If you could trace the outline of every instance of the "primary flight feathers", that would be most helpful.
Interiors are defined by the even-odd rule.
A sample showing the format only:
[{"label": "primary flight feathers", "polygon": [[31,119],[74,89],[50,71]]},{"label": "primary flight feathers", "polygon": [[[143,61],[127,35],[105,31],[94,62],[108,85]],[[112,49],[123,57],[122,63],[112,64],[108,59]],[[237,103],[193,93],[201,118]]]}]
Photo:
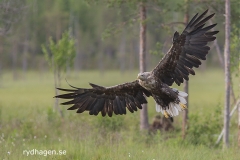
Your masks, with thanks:
[{"label": "primary flight feathers", "polygon": [[67,110],[72,110],[77,109],[77,113],[81,113],[88,110],[90,115],[97,115],[101,111],[102,116],[105,116],[107,114],[111,117],[113,113],[123,115],[121,114],[126,114],[126,106],[130,112],[137,111],[137,108],[142,109],[141,103],[148,103],[143,95],[147,95],[150,96],[150,92],[140,86],[137,81],[133,81],[135,82],[126,83],[119,85],[111,87],[107,87],[107,88],[93,84],[89,84],[94,88],[89,89],[85,89],[73,87],[75,89],[65,89],[57,88],[60,90],[70,92],[62,95],[55,96],[58,98],[69,99],[73,100],[61,104],[65,105],[70,104],[75,104]]},{"label": "primary flight feathers", "polygon": [[199,16],[196,14],[187,25],[182,34],[175,32],[173,38],[173,43],[171,47],[156,67],[150,72],[138,73],[138,80],[110,87],[105,87],[90,83],[92,88],[87,89],[70,86],[74,89],[67,89],[57,88],[68,93],[56,96],[56,98],[69,99],[71,100],[61,104],[66,105],[74,105],[68,109],[73,110],[77,109],[77,113],[81,113],[88,110],[90,115],[98,115],[99,111],[103,116],[107,115],[111,117],[113,113],[123,115],[121,114],[126,114],[126,108],[132,113],[138,109],[142,109],[142,104],[147,103],[145,96],[147,97],[152,96],[157,104],[156,110],[163,113],[167,117],[172,117],[178,115],[180,111],[186,108],[185,98],[187,94],[170,87],[174,82],[179,86],[184,80],[189,80],[189,74],[196,75],[192,67],[198,67],[202,64],[200,60],[206,60],[206,56],[210,48],[207,44],[217,38],[214,35],[218,33],[218,31],[209,31],[217,25],[215,24],[204,27],[207,21],[212,18],[214,14],[205,17],[207,10]]}]

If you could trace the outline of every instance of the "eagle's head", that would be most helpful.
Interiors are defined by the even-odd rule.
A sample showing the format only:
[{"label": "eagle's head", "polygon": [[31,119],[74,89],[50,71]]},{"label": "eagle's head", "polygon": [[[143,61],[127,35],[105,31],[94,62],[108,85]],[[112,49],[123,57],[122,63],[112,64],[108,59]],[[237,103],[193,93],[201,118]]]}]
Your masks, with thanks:
[{"label": "eagle's head", "polygon": [[144,73],[139,73],[137,77],[137,79],[141,80],[142,81],[146,81],[147,79],[151,74],[150,72],[142,72]]},{"label": "eagle's head", "polygon": [[138,81],[141,86],[148,90],[150,90],[155,87],[155,80],[152,74],[150,73],[152,72],[142,72],[144,73],[139,73],[137,79],[138,77]]}]

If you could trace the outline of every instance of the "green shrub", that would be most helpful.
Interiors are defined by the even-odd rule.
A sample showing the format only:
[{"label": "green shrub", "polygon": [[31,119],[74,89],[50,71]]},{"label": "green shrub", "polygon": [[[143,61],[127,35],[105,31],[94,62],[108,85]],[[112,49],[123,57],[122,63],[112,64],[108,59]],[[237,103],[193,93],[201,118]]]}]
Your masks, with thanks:
[{"label": "green shrub", "polygon": [[119,115],[118,116],[114,115],[111,117],[106,117],[98,116],[98,121],[96,123],[97,126],[102,128],[105,129],[112,131],[117,131],[121,129],[123,127],[124,123],[124,117]]},{"label": "green shrub", "polygon": [[0,103],[0,126],[1,124],[3,119],[2,118],[2,105]]},{"label": "green shrub", "polygon": [[214,146],[214,144],[217,138],[217,134],[219,134],[221,130],[222,123],[221,112],[221,107],[222,106],[218,105],[215,107],[215,111],[211,113],[205,112],[205,114],[198,114],[200,113],[190,115],[189,119],[190,125],[187,131],[187,141],[195,145],[199,145]]},{"label": "green shrub", "polygon": [[27,121],[23,122],[21,127],[22,133],[23,138],[31,138],[33,136],[34,132],[34,123],[31,121]]},{"label": "green shrub", "polygon": [[55,113],[57,112],[53,112],[55,111],[51,108],[53,107],[48,107],[47,112],[47,119],[49,123],[54,123],[55,122],[58,117],[59,119],[59,116]]}]

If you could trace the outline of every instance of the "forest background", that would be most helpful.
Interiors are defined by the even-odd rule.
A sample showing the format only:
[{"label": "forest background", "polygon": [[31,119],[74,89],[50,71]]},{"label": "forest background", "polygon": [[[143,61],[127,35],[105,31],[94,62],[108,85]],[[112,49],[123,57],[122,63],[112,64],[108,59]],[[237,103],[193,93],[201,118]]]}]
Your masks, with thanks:
[{"label": "forest background", "polygon": [[[106,1],[83,0],[79,1],[75,0],[0,0],[0,6],[0,127],[0,143],[4,146],[0,148],[0,155],[6,159],[28,159],[22,150],[41,149],[66,149],[67,155],[63,156],[53,156],[57,159],[124,159],[128,158],[139,159],[236,159],[240,157],[238,150],[238,123],[237,114],[233,114],[230,124],[230,150],[222,150],[220,143],[216,144],[218,136],[221,132],[223,125],[224,83],[223,57],[225,38],[224,28],[225,22],[225,0],[172,0],[164,1],[158,0],[146,1],[147,17],[146,22],[139,22],[139,1],[110,0]],[[211,50],[207,58],[196,72],[196,76],[190,76],[189,122],[186,137],[182,140],[181,129],[182,117],[178,116],[174,121],[175,130],[170,133],[158,133],[154,136],[139,131],[139,113],[129,114],[125,116],[115,116],[111,118],[105,118],[89,116],[88,113],[79,115],[72,111],[66,111],[66,107],[61,107],[63,114],[62,118],[54,108],[54,80],[51,68],[43,51],[43,46],[49,46],[49,37],[56,43],[60,40],[64,32],[68,33],[75,42],[75,56],[73,64],[67,64],[66,73],[61,75],[62,79],[66,79],[75,86],[86,87],[89,82],[107,86],[114,85],[135,79],[139,69],[139,23],[147,23],[147,50],[146,58],[147,70],[152,70],[171,46],[173,33],[177,31],[181,32],[185,27],[184,18],[186,5],[188,5],[188,13],[190,17],[209,9],[209,13],[217,13],[210,23],[218,23],[215,30],[221,31],[217,34],[217,41],[210,43]],[[231,78],[233,90],[231,98],[232,109],[239,96],[239,79],[238,75],[239,53],[240,1],[236,0],[231,0]],[[151,123],[156,114],[154,101],[149,99],[149,122]],[[67,83],[61,80],[62,86],[68,87]],[[46,158],[34,154],[34,158]]]}]

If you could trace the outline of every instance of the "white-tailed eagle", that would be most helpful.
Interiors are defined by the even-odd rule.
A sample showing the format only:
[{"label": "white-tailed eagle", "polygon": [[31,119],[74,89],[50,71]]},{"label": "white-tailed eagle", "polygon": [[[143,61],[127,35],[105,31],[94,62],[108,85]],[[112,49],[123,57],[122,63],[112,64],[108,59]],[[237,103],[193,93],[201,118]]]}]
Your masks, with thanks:
[{"label": "white-tailed eagle", "polygon": [[147,103],[145,96],[147,97],[152,96],[156,102],[156,112],[162,112],[167,118],[178,115],[180,111],[186,108],[186,102],[185,98],[189,95],[186,93],[170,87],[174,82],[179,86],[184,80],[189,80],[189,74],[196,75],[192,68],[194,67],[198,68],[201,64],[201,60],[206,60],[206,56],[210,48],[207,44],[217,38],[214,35],[218,33],[218,31],[209,31],[217,25],[214,24],[204,27],[207,21],[215,15],[212,14],[204,18],[208,10],[207,10],[199,16],[196,14],[187,25],[182,34],[175,32],[173,37],[172,46],[159,63],[153,70],[149,72],[139,73],[135,81],[109,87],[105,87],[90,83],[92,88],[87,89],[83,88],[79,88],[71,86],[74,89],[67,89],[57,88],[68,93],[56,96],[56,98],[68,99],[71,100],[61,104],[65,105],[74,105],[67,110],[73,110],[77,109],[77,113],[81,113],[88,110],[90,115],[98,115],[99,111],[104,116],[108,115],[110,118],[114,112],[117,115],[126,114],[126,108],[132,113],[138,109],[142,109],[142,104]]}]

